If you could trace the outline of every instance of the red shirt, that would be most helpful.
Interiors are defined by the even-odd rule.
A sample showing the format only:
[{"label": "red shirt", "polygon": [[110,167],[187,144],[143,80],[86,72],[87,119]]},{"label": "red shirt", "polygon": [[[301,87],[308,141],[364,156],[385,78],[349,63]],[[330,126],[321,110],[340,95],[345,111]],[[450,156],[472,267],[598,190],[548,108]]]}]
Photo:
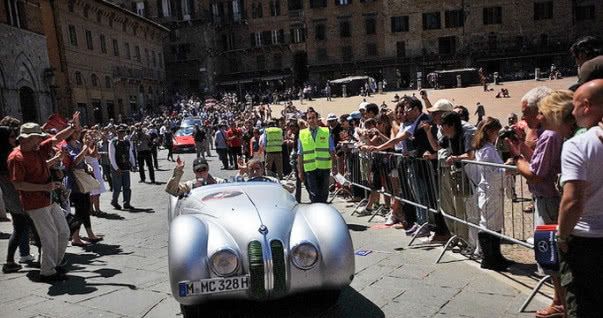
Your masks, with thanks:
[{"label": "red shirt", "polygon": [[227,144],[231,147],[241,147],[242,133],[241,129],[237,128],[236,128],[234,132],[232,128],[227,131],[227,139],[230,139],[230,137],[235,136],[237,137],[231,140],[227,140]]},{"label": "red shirt", "polygon": [[[46,184],[50,182],[50,172],[46,162],[52,150],[54,138],[48,138],[41,143],[38,151],[22,151],[20,147],[16,147],[9,155],[7,160],[10,179],[13,182],[26,182],[36,184]],[[32,210],[46,207],[51,205],[51,201],[50,192],[46,191],[19,191],[21,203],[25,211]]]}]

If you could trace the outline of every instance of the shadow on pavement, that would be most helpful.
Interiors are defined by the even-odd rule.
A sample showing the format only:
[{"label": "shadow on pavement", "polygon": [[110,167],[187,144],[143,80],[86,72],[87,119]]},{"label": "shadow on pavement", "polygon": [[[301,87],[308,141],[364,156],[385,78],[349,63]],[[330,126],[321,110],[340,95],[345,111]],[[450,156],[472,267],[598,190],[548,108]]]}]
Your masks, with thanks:
[{"label": "shadow on pavement", "polygon": [[[101,243],[97,243],[95,244],[90,244],[82,249],[86,252],[90,252],[98,254],[96,257],[110,255],[129,255],[134,253],[132,252],[124,252],[120,245],[105,244]],[[81,254],[77,255],[75,254],[71,254],[76,257],[82,255],[87,255],[85,254]],[[72,263],[80,263],[75,261]]]},{"label": "shadow on pavement", "polygon": [[155,213],[154,209],[150,208],[134,208],[132,209],[123,209],[123,211],[133,213]]},{"label": "shadow on pavement", "polygon": [[201,310],[203,316],[212,317],[229,317],[262,318],[267,317],[271,318],[292,317],[311,317],[356,318],[380,318],[385,317],[380,308],[351,287],[345,287],[336,303],[328,300],[324,293],[310,293],[292,296],[282,299],[264,302],[233,300],[225,301],[215,301],[202,306]]},{"label": "shadow on pavement", "polygon": [[100,218],[112,220],[121,220],[125,219],[124,217],[116,213],[101,212],[97,212],[94,216],[98,218]]},{"label": "shadow on pavement", "polygon": [[10,233],[6,233],[0,232],[0,239],[5,240],[5,239],[9,239],[11,235]]},{"label": "shadow on pavement", "polygon": [[[122,272],[121,271],[112,269],[101,269],[93,272],[102,272],[97,276],[90,276],[86,278],[69,274],[66,275],[67,279],[63,281],[49,282],[48,296],[71,295],[81,295],[93,293],[99,289],[94,286],[108,286],[127,287],[131,290],[136,290],[136,286],[130,284],[112,283],[87,283],[85,279],[96,278],[106,278],[114,276]],[[39,272],[38,270],[28,271],[27,276],[31,281],[40,282]]]},{"label": "shadow on pavement", "polygon": [[366,231],[368,228],[368,226],[361,225],[357,224],[348,224],[348,229],[352,231]]}]

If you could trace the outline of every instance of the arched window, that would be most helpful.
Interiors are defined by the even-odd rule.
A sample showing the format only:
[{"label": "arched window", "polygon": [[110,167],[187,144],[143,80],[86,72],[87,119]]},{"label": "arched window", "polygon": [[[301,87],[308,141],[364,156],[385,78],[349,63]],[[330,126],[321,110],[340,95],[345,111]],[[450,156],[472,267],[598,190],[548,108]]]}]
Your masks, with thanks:
[{"label": "arched window", "polygon": [[105,84],[106,88],[111,88],[112,84],[111,81],[111,77],[109,76],[105,76]]},{"label": "arched window", "polygon": [[78,71],[79,72],[75,72],[75,77],[76,85],[81,86],[83,84],[82,79],[81,73]]},{"label": "arched window", "polygon": [[5,5],[7,18],[9,24],[15,27],[20,27],[20,20],[19,7],[17,1],[18,0],[5,0]]},{"label": "arched window", "polygon": [[93,87],[97,87],[98,85],[98,77],[94,74],[92,74],[91,77],[91,82]]},{"label": "arched window", "polygon": [[153,89],[150,85],[149,88],[149,95],[153,95]]}]

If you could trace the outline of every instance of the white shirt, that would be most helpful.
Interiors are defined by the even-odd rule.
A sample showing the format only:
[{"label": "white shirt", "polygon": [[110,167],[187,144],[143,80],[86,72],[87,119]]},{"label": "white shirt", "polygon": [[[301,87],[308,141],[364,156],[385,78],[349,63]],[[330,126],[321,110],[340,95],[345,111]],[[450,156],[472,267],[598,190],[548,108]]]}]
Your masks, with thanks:
[{"label": "white shirt", "polygon": [[600,204],[603,202],[603,171],[601,163],[603,162],[603,144],[599,139],[597,134],[603,134],[603,130],[597,126],[589,129],[586,133],[576,136],[564,143],[563,147],[561,160],[562,170],[561,182],[562,184],[568,181],[584,181],[587,185],[585,196],[584,208],[581,216],[572,232],[573,235],[584,237],[603,237],[603,209]]}]

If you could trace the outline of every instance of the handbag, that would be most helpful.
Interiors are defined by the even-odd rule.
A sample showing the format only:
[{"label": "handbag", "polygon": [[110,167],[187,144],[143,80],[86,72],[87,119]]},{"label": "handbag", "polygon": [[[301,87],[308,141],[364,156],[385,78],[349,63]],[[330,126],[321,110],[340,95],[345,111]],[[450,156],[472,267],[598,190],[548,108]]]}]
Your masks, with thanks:
[{"label": "handbag", "polygon": [[450,181],[452,189],[452,193],[456,196],[461,196],[465,197],[473,195],[473,186],[470,181],[465,172],[463,168],[457,168],[454,166],[452,166],[450,172]]},{"label": "handbag", "polygon": [[100,183],[84,169],[74,169],[73,174],[77,187],[80,193],[89,193],[92,191],[100,189]]}]

